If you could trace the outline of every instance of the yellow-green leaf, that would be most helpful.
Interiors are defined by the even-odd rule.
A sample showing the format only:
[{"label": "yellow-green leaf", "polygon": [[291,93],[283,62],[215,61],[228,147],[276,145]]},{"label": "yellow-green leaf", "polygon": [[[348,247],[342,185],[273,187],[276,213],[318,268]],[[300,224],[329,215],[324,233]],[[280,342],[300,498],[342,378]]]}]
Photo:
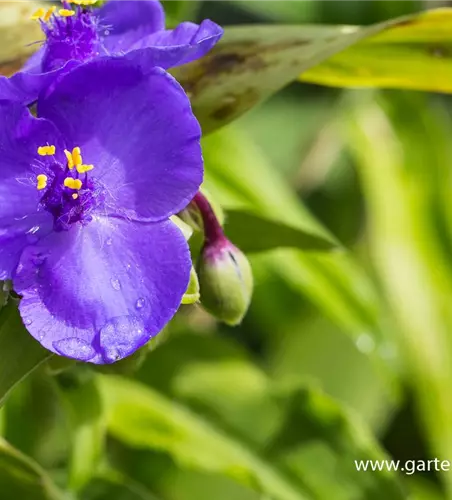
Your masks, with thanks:
[{"label": "yellow-green leaf", "polygon": [[369,37],[366,34],[369,28],[360,29],[364,39],[300,75],[303,81],[332,86],[354,86],[402,88],[442,92],[452,92],[452,66],[451,62],[452,38],[452,9],[444,8],[429,11],[416,16],[406,17],[383,28],[380,33]]}]

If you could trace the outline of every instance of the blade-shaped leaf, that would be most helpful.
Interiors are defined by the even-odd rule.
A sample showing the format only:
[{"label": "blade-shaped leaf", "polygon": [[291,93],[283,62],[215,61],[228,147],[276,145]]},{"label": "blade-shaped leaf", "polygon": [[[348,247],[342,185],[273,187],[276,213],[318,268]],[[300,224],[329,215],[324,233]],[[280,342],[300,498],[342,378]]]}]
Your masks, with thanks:
[{"label": "blade-shaped leaf", "polygon": [[52,482],[50,478],[40,466],[28,457],[9,445],[6,441],[0,438],[0,491],[1,498],[8,499],[47,500],[62,500],[63,496]]},{"label": "blade-shaped leaf", "polygon": [[174,73],[191,97],[193,108],[206,134],[233,120],[302,74],[302,79],[311,82],[334,85],[380,85],[452,92],[452,70],[448,60],[451,44],[452,9],[438,9],[426,13],[401,17],[363,28],[355,26],[328,26],[314,25],[286,26],[262,25],[227,27],[224,37],[214,49],[202,59],[175,69]]},{"label": "blade-shaped leaf", "polygon": [[[233,120],[298,77],[299,73],[317,64],[365,36],[357,28],[318,26],[268,26],[256,25],[252,26],[228,27],[222,40],[209,54],[195,62],[173,69],[172,72],[182,84],[191,99],[194,111],[202,126],[204,135]],[[369,28],[369,34],[377,32],[382,28],[376,26]]]},{"label": "blade-shaped leaf", "polygon": [[325,251],[337,248],[333,241],[304,230],[304,229],[289,225],[273,219],[247,211],[241,210],[228,210],[225,229],[228,236],[241,250],[248,253],[264,251],[282,247],[294,247],[306,251]]},{"label": "blade-shaped leaf", "polygon": [[452,92],[452,65],[450,59],[452,44],[452,9],[443,8],[404,18],[395,24],[391,24],[379,34],[366,38],[309,70],[301,75],[301,80],[318,84],[343,87],[348,86],[355,87],[359,86],[415,89],[440,92]]},{"label": "blade-shaped leaf", "polygon": [[4,403],[4,398],[11,389],[38,366],[52,355],[49,351],[45,350],[26,330],[20,317],[17,306],[11,299],[8,304],[0,311],[0,352],[1,358],[0,381],[0,405]]},{"label": "blade-shaped leaf", "polygon": [[109,430],[113,436],[134,447],[166,451],[182,467],[226,475],[278,500],[302,500],[307,498],[300,488],[296,488],[275,469],[266,463],[239,442],[228,436],[189,410],[149,388],[125,378],[104,376],[100,378],[109,409]]}]

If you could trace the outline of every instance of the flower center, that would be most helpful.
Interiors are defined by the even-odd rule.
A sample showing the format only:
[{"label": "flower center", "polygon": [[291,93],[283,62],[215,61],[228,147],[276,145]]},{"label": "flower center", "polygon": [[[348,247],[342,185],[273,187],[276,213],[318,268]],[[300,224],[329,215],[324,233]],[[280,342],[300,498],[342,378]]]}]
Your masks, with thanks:
[{"label": "flower center", "polygon": [[45,168],[45,172],[36,176],[36,189],[44,193],[40,201],[40,206],[54,216],[54,231],[61,231],[70,229],[71,225],[77,222],[85,224],[92,220],[91,212],[98,206],[105,201],[105,191],[97,181],[87,174],[94,169],[93,165],[83,164],[80,147],[73,148],[72,152],[64,150],[67,162],[64,166],[54,158],[56,148],[52,145],[38,147],[38,155],[45,158],[40,166]]},{"label": "flower center", "polygon": [[[99,27],[98,18],[88,7],[94,3],[90,0],[74,0],[70,2],[63,2],[64,8],[57,10],[55,5],[46,11],[41,8],[32,15],[32,19],[40,19],[41,27],[46,36],[45,49],[41,69],[45,72],[60,68],[69,60],[86,61],[99,55],[102,49],[101,39],[99,35]],[[70,8],[69,3],[75,3],[74,9]]]}]

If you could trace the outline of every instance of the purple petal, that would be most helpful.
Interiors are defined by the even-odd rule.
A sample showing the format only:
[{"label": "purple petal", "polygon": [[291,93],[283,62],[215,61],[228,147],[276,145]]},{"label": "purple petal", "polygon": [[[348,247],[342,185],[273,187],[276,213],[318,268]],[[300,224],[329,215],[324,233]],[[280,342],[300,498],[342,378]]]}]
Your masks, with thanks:
[{"label": "purple petal", "polygon": [[22,318],[29,332],[46,348],[61,355],[98,364],[109,363],[130,355],[160,331],[173,316],[178,308],[189,281],[191,262],[188,246],[180,230],[170,221],[154,223],[134,223],[120,219],[97,217],[86,226],[78,225],[70,230],[52,234],[24,251],[14,280],[15,290],[23,296],[19,307]]},{"label": "purple petal", "polygon": [[106,49],[112,53],[116,53],[130,50],[130,47],[144,37],[150,34],[164,29],[165,21],[165,16],[162,6],[158,0],[139,0],[115,1],[113,0],[106,3],[98,12],[100,23],[108,34],[104,36],[103,42]]},{"label": "purple petal", "polygon": [[36,52],[32,54],[23,66],[21,71],[25,71],[29,73],[42,73],[42,63],[45,52],[45,46],[41,46]]},{"label": "purple petal", "polygon": [[37,72],[41,69],[38,65],[32,66],[33,62],[29,60],[26,64],[26,69],[18,72],[10,77],[0,76],[0,99],[16,102],[26,105],[28,105],[36,101],[40,93],[51,85],[63,74],[68,71],[78,63],[71,61],[61,68],[45,73]]},{"label": "purple petal", "polygon": [[104,58],[82,65],[63,77],[51,94],[38,102],[38,114],[52,120],[64,136],[68,147],[80,146],[82,150],[84,161],[96,167],[90,174],[103,183],[110,196],[107,202],[108,213],[123,215],[136,219],[160,220],[180,211],[192,198],[202,182],[203,168],[200,144],[200,127],[192,112],[188,98],[176,80],[159,68],[151,68],[145,76],[139,67],[121,58]]},{"label": "purple petal", "polygon": [[25,107],[18,104],[0,101],[0,244],[0,279],[10,278],[23,248],[38,239],[42,233],[47,231],[51,218],[46,214],[36,214],[40,196],[39,192],[36,188],[36,174],[40,172],[41,159],[37,154],[37,147],[47,144],[59,145],[58,135],[53,125],[45,120],[33,118]]},{"label": "purple petal", "polygon": [[21,254],[25,247],[38,241],[44,235],[48,234],[51,230],[51,220],[47,214],[41,213],[25,216],[21,219],[8,221],[4,219],[0,219],[0,280],[4,280],[11,279],[14,272],[17,267]]},{"label": "purple petal", "polygon": [[131,52],[125,56],[131,60],[138,62],[144,67],[157,66],[161,67],[165,69],[184,64],[202,57],[219,41],[223,34],[223,29],[212,21],[208,20],[204,20],[199,26],[189,22],[182,23],[173,30],[160,31],[143,38],[131,47]]}]

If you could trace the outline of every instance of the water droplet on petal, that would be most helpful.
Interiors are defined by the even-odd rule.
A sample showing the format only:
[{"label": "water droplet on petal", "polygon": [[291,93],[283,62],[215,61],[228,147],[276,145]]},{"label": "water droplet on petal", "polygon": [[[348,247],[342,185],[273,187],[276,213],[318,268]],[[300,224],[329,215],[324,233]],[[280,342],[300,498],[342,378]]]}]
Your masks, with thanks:
[{"label": "water droplet on petal", "polygon": [[133,353],[140,347],[145,344],[149,337],[146,335],[144,325],[141,319],[135,316],[119,316],[111,319],[100,329],[99,333],[100,347],[102,351],[103,358],[106,363],[112,363]]},{"label": "water droplet on petal", "polygon": [[121,285],[120,281],[116,278],[111,278],[110,282],[112,287],[116,290],[119,291],[121,289]]},{"label": "water droplet on petal", "polygon": [[106,245],[111,246],[112,244],[112,238],[108,238],[106,241]]},{"label": "water droplet on petal", "polygon": [[367,333],[363,333],[357,338],[356,343],[358,350],[365,354],[368,354],[372,352],[375,348],[375,342],[373,338],[368,334]]},{"label": "water droplet on petal", "polygon": [[26,326],[30,326],[33,322],[33,320],[29,318],[28,318],[24,320],[24,325]]},{"label": "water droplet on petal", "polygon": [[26,233],[27,234],[34,234],[38,232],[40,228],[39,226],[33,226],[33,227],[29,229]]},{"label": "water droplet on petal", "polygon": [[144,298],[140,298],[136,301],[135,306],[135,308],[138,310],[142,309],[144,307],[145,303],[146,302]]},{"label": "water droplet on petal", "polygon": [[81,339],[74,337],[66,338],[53,342],[53,346],[56,351],[60,354],[67,357],[83,361],[87,361],[93,358],[96,354],[96,352],[92,346],[85,341]]}]

